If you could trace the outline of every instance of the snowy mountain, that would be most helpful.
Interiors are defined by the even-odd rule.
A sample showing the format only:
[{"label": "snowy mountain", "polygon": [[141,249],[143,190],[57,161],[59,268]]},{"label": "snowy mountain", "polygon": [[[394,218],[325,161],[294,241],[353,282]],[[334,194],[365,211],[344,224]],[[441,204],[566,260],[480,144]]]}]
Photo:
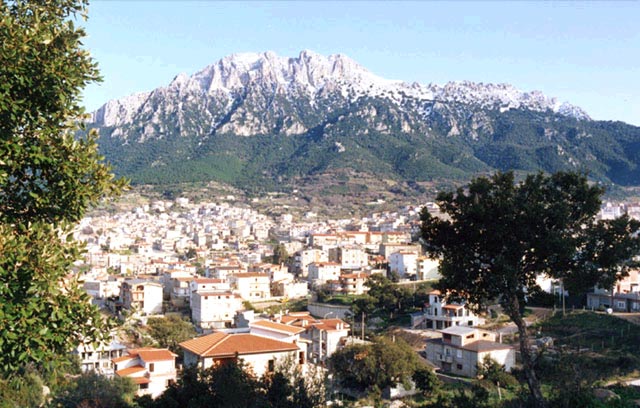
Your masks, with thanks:
[{"label": "snowy mountain", "polygon": [[590,119],[581,108],[547,97],[539,91],[523,92],[508,84],[488,84],[468,82],[450,82],[442,86],[434,84],[427,85],[384,79],[373,74],[351,59],[341,54],[331,55],[327,57],[305,50],[296,58],[281,57],[272,52],[235,54],[224,58],[189,77],[183,73],[176,76],[169,86],[151,92],[135,94],[122,99],[109,101],[94,113],[92,121],[102,126],[119,126],[130,123],[141,110],[146,108],[146,102],[155,94],[171,95],[190,100],[201,98],[206,95],[232,101],[248,87],[258,86],[271,93],[293,97],[305,96],[313,101],[335,91],[352,102],[364,97],[381,97],[400,105],[409,100],[467,104],[490,109],[527,109],[537,111],[550,111],[581,119]]},{"label": "snowy mountain", "polygon": [[622,124],[613,132],[594,121],[580,108],[544,95],[538,91],[525,92],[507,84],[488,84],[468,82],[450,82],[443,85],[410,83],[380,78],[343,54],[325,56],[303,50],[296,58],[281,57],[272,52],[230,55],[192,75],[178,74],[168,86],[109,102],[93,113],[90,126],[100,129],[103,153],[116,165],[116,170],[140,182],[165,182],[168,177],[175,181],[214,178],[237,184],[302,176],[338,168],[349,168],[368,173],[383,173],[391,178],[409,180],[430,180],[436,178],[463,178],[471,174],[499,169],[534,170],[587,169],[598,179],[628,183],[637,172],[638,157],[629,155],[625,149],[637,142],[638,128]]}]

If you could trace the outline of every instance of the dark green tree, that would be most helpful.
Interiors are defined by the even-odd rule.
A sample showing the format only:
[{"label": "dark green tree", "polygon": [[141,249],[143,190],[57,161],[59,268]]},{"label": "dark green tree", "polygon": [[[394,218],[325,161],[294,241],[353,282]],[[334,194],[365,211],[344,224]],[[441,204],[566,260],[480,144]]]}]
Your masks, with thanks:
[{"label": "dark green tree", "polygon": [[80,106],[80,92],[86,84],[99,78],[96,65],[82,45],[83,30],[75,26],[75,18],[86,15],[86,0],[18,1],[1,0],[0,5],[0,251],[3,255],[0,261],[0,347],[0,373],[11,374],[27,363],[50,367],[68,352],[73,343],[98,339],[105,331],[102,317],[73,279],[66,278],[73,262],[79,258],[81,246],[72,239],[72,228],[90,207],[105,197],[118,193],[125,184],[114,179],[109,167],[97,151],[95,133],[77,137],[84,111]]},{"label": "dark green tree", "polygon": [[41,406],[44,402],[43,387],[43,381],[39,374],[28,367],[20,372],[7,379],[0,378],[0,408],[25,408]]},{"label": "dark green tree", "polygon": [[189,368],[185,369],[177,383],[172,385],[160,396],[154,400],[138,399],[138,405],[147,408],[169,408],[188,407],[193,408],[218,407],[241,408],[263,407],[267,405],[261,382],[253,376],[246,364],[241,360],[235,360],[227,363],[221,364],[205,369]]},{"label": "dark green tree", "polygon": [[274,247],[273,252],[272,263],[275,264],[287,263],[290,257],[286,248],[283,244],[278,244]]},{"label": "dark green tree", "polygon": [[89,372],[70,380],[63,389],[59,391],[52,401],[52,406],[63,408],[90,407],[95,408],[127,408],[132,406],[137,386],[132,382],[130,378],[116,376],[112,378],[108,378],[102,375],[93,372]]},{"label": "dark green tree", "polygon": [[433,369],[425,365],[417,367],[412,377],[413,380],[417,389],[419,389],[425,396],[429,396],[435,393],[441,388],[442,384],[436,375]]},{"label": "dark green tree", "polygon": [[597,285],[609,289],[616,280],[626,275],[632,258],[638,254],[639,242],[637,235],[640,224],[625,217],[612,221],[595,221],[601,202],[602,188],[588,184],[585,175],[561,172],[551,175],[530,175],[516,185],[513,173],[497,173],[490,178],[482,177],[472,180],[468,187],[452,192],[441,192],[437,198],[437,203],[449,219],[433,217],[425,210],[422,214],[422,238],[428,254],[441,257],[439,288],[448,293],[449,298],[465,298],[476,308],[481,308],[498,299],[505,312],[517,326],[524,372],[535,407],[546,406],[535,370],[535,357],[528,346],[528,336],[523,316],[527,296],[536,286],[536,277],[541,274],[563,280],[566,288],[575,292]]},{"label": "dark green tree", "polygon": [[151,345],[156,347],[167,348],[177,354],[181,354],[181,349],[178,344],[186,340],[196,337],[197,333],[192,323],[177,314],[168,314],[164,317],[150,317],[147,322],[148,328],[148,333],[155,343]]},{"label": "dark green tree", "polygon": [[392,340],[385,337],[379,337],[370,345],[357,344],[348,346],[341,350],[336,351],[329,359],[329,369],[341,386],[362,391],[380,391],[387,387],[391,387],[399,384],[408,385],[419,363],[417,356],[411,347],[401,339]]}]

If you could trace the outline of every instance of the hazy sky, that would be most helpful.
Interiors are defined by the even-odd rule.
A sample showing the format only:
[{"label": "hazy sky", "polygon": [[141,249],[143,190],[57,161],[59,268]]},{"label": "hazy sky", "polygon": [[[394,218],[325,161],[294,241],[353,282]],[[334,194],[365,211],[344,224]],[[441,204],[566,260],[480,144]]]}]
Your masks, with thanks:
[{"label": "hazy sky", "polygon": [[374,2],[362,1],[318,2],[308,1],[244,2],[147,0],[143,1],[92,0],[89,10],[89,21],[84,24],[88,35],[84,42],[100,65],[104,83],[86,88],[85,102],[90,112],[108,100],[166,85],[180,72],[191,74],[231,53],[273,51],[282,56],[292,57],[307,49],[326,55],[338,53],[345,54],[383,78],[441,84],[454,79],[490,83],[509,83],[524,91],[539,90],[546,94],[582,107],[595,119],[620,120],[640,126],[640,2],[585,2],[463,1]]}]

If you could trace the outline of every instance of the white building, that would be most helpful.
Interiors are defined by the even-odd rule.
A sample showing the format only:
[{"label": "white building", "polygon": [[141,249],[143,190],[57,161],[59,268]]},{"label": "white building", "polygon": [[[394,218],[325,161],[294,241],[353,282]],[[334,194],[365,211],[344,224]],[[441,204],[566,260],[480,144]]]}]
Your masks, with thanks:
[{"label": "white building", "polygon": [[478,365],[484,362],[485,357],[489,357],[499,364],[504,366],[506,371],[511,371],[515,364],[515,346],[496,342],[496,334],[475,328],[460,326],[454,326],[441,331],[442,337],[438,339],[430,339],[426,341],[426,359],[438,366],[443,372],[470,377],[476,377]]},{"label": "white building", "polygon": [[401,251],[393,253],[389,256],[389,269],[391,273],[396,273],[401,279],[405,279],[413,276],[417,276],[418,254],[412,251]]},{"label": "white building", "polygon": [[349,269],[359,269],[368,265],[368,255],[362,248],[354,246],[343,246],[329,249],[329,261],[341,264],[342,268]]},{"label": "white building", "polygon": [[271,297],[269,274],[260,273],[239,273],[229,277],[230,282],[234,291],[239,294],[242,299],[247,300],[256,300],[267,299]]},{"label": "white building", "polygon": [[211,334],[185,341],[179,344],[184,352],[184,365],[188,367],[197,366],[201,368],[208,368],[216,364],[223,364],[228,361],[232,361],[240,359],[246,363],[256,377],[260,377],[267,373],[274,372],[277,362],[291,357],[301,365],[306,363],[304,352],[296,344],[253,334],[232,334],[217,332]]},{"label": "white building", "polygon": [[120,298],[124,308],[138,312],[146,315],[159,314],[163,312],[163,288],[161,284],[156,282],[140,279],[124,280],[121,286]]},{"label": "white building", "polygon": [[439,290],[434,290],[429,293],[429,299],[421,314],[417,314],[413,318],[412,327],[420,326],[429,329],[443,329],[454,326],[477,326],[482,324],[486,321],[469,310],[464,303],[447,303]]},{"label": "white building", "polygon": [[138,387],[137,396],[149,395],[154,399],[164,392],[168,386],[175,382],[177,375],[175,363],[175,358],[178,356],[167,349],[144,348],[128,350],[128,355],[113,359],[114,367],[116,375],[120,377],[130,377]]},{"label": "white building", "polygon": [[319,249],[312,248],[310,249],[302,250],[296,253],[294,257],[294,264],[295,272],[299,274],[303,277],[308,277],[308,266],[312,263],[328,262],[328,254],[326,251]]},{"label": "white building", "polygon": [[315,286],[319,286],[325,283],[330,280],[335,280],[339,279],[341,268],[341,264],[333,262],[315,262],[308,265],[308,280]]},{"label": "white building", "polygon": [[198,291],[192,293],[191,302],[191,310],[192,320],[195,325],[201,328],[223,328],[233,323],[235,313],[243,309],[242,300],[239,296],[228,291],[224,292],[218,291]]},{"label": "white building", "polygon": [[417,270],[418,280],[436,280],[442,278],[439,272],[440,260],[422,256],[417,258]]},{"label": "white building", "polygon": [[126,346],[116,341],[112,341],[108,344],[102,344],[97,347],[90,343],[86,344],[81,344],[74,350],[74,354],[78,355],[82,372],[94,372],[109,377],[114,376],[114,367],[112,359],[123,356],[126,352]]}]

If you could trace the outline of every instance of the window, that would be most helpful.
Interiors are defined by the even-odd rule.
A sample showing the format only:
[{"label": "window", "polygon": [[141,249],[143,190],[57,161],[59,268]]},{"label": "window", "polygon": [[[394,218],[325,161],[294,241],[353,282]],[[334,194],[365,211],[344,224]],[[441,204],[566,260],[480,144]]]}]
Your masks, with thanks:
[{"label": "window", "polygon": [[462,370],[463,369],[463,365],[461,364],[457,364],[457,368],[458,370]]},{"label": "window", "polygon": [[270,359],[269,361],[268,359],[268,366],[267,371],[271,373],[272,372],[274,372],[275,368],[275,361],[274,359]]},{"label": "window", "polygon": [[458,358],[462,358],[462,352],[461,350],[457,350],[456,353],[456,357]]},{"label": "window", "polygon": [[139,387],[139,389],[147,389],[149,388],[149,384],[147,383],[143,383],[145,384],[140,384]]},{"label": "window", "polygon": [[154,372],[154,363],[150,363],[149,366],[149,372]]},{"label": "window", "polygon": [[466,339],[473,339],[475,336],[475,334],[470,334],[466,336]]},{"label": "window", "polygon": [[300,351],[299,354],[299,363],[300,365],[305,364],[305,355],[304,351]]}]

